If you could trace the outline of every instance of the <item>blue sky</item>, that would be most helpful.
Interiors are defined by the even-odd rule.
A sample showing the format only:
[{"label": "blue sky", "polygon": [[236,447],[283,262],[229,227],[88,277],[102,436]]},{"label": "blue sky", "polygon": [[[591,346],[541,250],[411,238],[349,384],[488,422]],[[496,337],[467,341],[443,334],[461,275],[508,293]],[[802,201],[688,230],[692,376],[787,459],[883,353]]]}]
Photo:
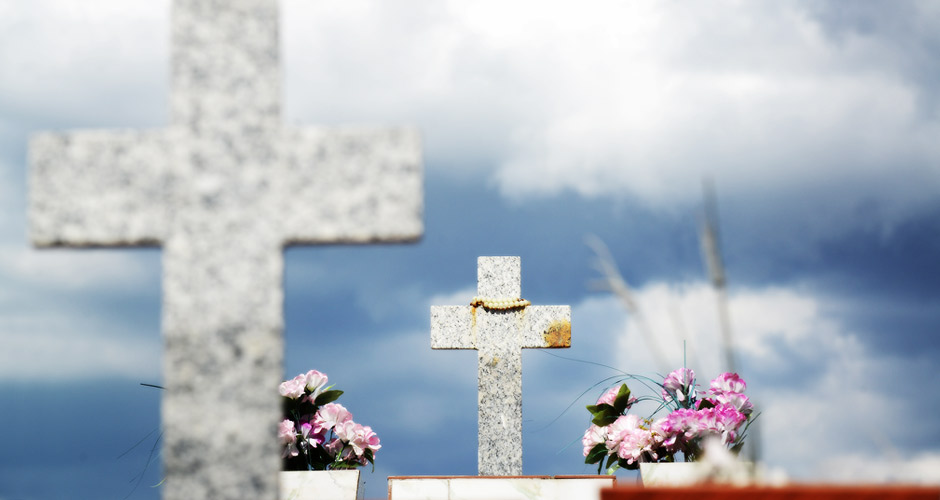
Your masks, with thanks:
[{"label": "blue sky", "polygon": [[[346,392],[341,401],[383,439],[376,472],[366,474],[368,496],[382,496],[387,475],[476,473],[476,356],[469,351],[430,351],[429,306],[468,303],[475,291],[477,255],[521,255],[523,296],[535,304],[571,304],[573,345],[568,351],[524,352],[524,472],[530,474],[588,473],[578,446],[597,389],[578,397],[612,371],[573,360],[587,360],[642,374],[661,372],[636,324],[615,297],[587,286],[599,277],[584,239],[592,233],[607,243],[671,367],[682,365],[682,340],[703,381],[719,373],[718,315],[699,252],[703,177],[715,182],[739,369],[760,409],[762,460],[797,480],[940,482],[940,377],[936,362],[940,349],[940,9],[932,2],[596,2],[318,1],[282,1],[285,122],[304,124],[413,124],[422,131],[425,168],[425,237],[413,245],[300,247],[285,252],[286,377],[316,367]],[[26,243],[26,143],[39,130],[160,127],[168,122],[168,0],[104,0],[92,3],[0,0],[0,499],[159,497],[160,465],[145,466],[159,422],[159,391],[138,384],[161,382],[159,249],[35,250]]]}]

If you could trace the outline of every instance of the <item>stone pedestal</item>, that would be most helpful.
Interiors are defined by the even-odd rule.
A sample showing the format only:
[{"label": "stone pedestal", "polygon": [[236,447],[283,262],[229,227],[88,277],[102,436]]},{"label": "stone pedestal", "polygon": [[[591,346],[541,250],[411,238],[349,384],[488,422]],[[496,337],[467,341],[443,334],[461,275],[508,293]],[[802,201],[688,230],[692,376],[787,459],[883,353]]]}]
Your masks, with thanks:
[{"label": "stone pedestal", "polygon": [[279,479],[279,500],[356,500],[359,490],[360,472],[357,468],[353,470],[314,471],[281,471]]},{"label": "stone pedestal", "polygon": [[389,500],[474,500],[493,499],[516,500],[595,500],[599,498],[601,489],[613,487],[616,483],[616,476],[390,476],[389,481]]}]

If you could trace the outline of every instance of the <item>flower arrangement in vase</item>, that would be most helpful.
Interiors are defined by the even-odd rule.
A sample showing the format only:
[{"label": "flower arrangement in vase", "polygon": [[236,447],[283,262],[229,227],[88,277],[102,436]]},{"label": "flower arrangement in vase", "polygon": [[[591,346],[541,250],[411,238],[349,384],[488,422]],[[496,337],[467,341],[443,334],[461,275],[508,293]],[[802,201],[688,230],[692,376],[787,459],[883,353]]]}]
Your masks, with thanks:
[{"label": "flower arrangement in vase", "polygon": [[369,426],[364,426],[353,421],[353,416],[346,408],[335,402],[344,392],[327,385],[328,376],[316,370],[312,370],[279,384],[279,393],[284,397],[283,406],[284,419],[278,425],[278,439],[283,448],[283,470],[289,471],[354,469],[368,463],[374,464],[374,453],[381,448],[379,439]]},{"label": "flower arrangement in vase", "polygon": [[[743,445],[747,427],[752,420],[753,405],[744,394],[746,382],[734,373],[724,373],[712,380],[708,391],[699,399],[694,370],[682,367],[672,372],[660,383],[651,379],[634,376],[627,376],[651,388],[659,387],[660,395],[635,398],[626,383],[611,388],[602,394],[595,404],[586,407],[592,416],[592,422],[582,439],[585,464],[598,464],[598,474],[606,466],[608,474],[613,474],[618,468],[638,469],[640,463],[675,462],[679,453],[687,463],[702,459],[706,441],[717,440],[730,451],[737,453]],[[651,416],[644,418],[628,411],[639,401],[654,401],[659,405]],[[665,417],[653,418],[664,409],[670,411]]]}]

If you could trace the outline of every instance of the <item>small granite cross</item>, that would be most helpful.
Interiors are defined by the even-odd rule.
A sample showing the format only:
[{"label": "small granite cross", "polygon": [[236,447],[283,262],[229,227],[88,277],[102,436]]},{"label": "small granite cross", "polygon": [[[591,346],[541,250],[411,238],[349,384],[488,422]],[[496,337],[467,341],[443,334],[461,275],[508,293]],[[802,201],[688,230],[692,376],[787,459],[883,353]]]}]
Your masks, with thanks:
[{"label": "small granite cross", "polygon": [[478,424],[479,432],[478,455],[478,470],[480,475],[522,475],[522,381],[521,348],[565,348],[570,346],[570,306],[513,306],[511,302],[521,298],[521,257],[478,257],[478,296],[470,306],[431,306],[431,349],[476,349],[478,353]]},{"label": "small granite cross", "polygon": [[172,19],[172,119],[169,128],[146,131],[94,131],[36,135],[30,146],[30,235],[36,246],[122,246],[163,245],[164,398],[162,403],[164,499],[272,499],[276,497],[281,458],[275,430],[281,414],[277,385],[283,377],[283,246],[291,244],[354,243],[415,240],[422,232],[422,182],[420,148],[415,130],[398,128],[294,128],[281,125],[277,0],[175,0]]}]

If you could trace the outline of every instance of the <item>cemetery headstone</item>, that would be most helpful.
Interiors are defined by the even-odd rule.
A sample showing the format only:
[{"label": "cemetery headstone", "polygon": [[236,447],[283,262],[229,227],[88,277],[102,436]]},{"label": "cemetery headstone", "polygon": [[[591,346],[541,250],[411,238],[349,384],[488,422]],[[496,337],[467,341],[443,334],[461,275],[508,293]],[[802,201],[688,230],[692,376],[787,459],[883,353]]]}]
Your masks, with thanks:
[{"label": "cemetery headstone", "polygon": [[281,125],[277,0],[175,0],[172,18],[172,119],[168,128],[144,131],[88,131],[38,134],[30,144],[30,223],[32,240],[36,246],[124,246],[163,245],[164,398],[162,402],[164,499],[228,498],[276,498],[280,458],[275,429],[281,413],[277,387],[282,378],[283,338],[283,246],[293,244],[399,242],[417,239],[422,233],[422,173],[417,132],[406,128],[296,128]]},{"label": "cemetery headstone", "polygon": [[478,471],[481,476],[522,475],[522,381],[521,348],[570,348],[570,306],[531,306],[521,298],[521,257],[478,257],[478,296],[467,306],[431,306],[431,345],[433,349],[476,349],[478,353]]}]

